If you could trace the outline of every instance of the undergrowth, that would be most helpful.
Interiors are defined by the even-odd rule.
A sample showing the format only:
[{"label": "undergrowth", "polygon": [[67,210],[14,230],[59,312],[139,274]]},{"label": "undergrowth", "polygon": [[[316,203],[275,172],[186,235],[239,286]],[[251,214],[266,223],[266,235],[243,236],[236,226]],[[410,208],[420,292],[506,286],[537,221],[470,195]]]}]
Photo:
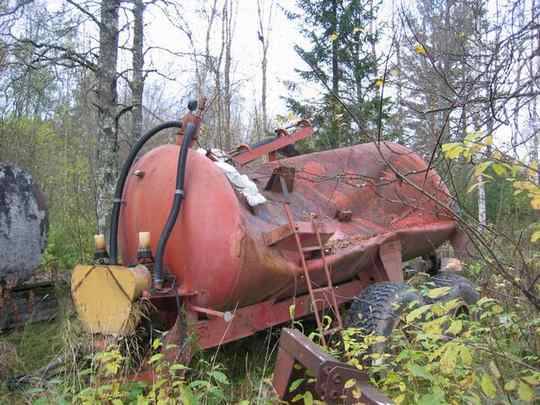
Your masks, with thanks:
[{"label": "undergrowth", "polygon": [[[341,344],[332,352],[367,373],[372,383],[398,404],[529,404],[539,400],[540,374],[540,316],[524,302],[513,302],[485,297],[465,312],[454,314],[461,303],[456,300],[444,300],[447,288],[425,289],[421,293],[441,302],[425,305],[412,305],[402,315],[400,328],[389,337],[363,336],[360,330],[351,328],[342,332]],[[52,323],[31,325],[0,339],[16,344],[18,358],[13,377],[34,372],[28,379],[11,379],[0,384],[0,403],[21,404],[178,404],[271,404],[279,402],[272,391],[271,382],[278,342],[279,328],[262,332],[249,338],[197,354],[189,367],[167,360],[161,352],[163,341],[155,338],[149,362],[155,377],[149,382],[135,382],[129,376],[129,362],[124,350],[119,345],[110,345],[104,352],[90,353],[91,342],[71,312],[67,311],[65,315]],[[63,355],[63,367],[60,372],[46,378],[35,372],[58,355]],[[297,403],[317,403],[311,395],[299,395]],[[384,353],[373,352],[372,347],[383,340],[385,347]],[[504,281],[498,281],[491,286],[505,290]],[[471,266],[473,275],[482,271]]]},{"label": "undergrowth", "polygon": [[[455,316],[454,312],[462,303],[456,299],[419,306],[413,303],[402,316],[400,321],[401,327],[387,338],[378,336],[362,336],[362,331],[351,328],[343,332],[343,355],[349,362],[367,373],[374,384],[393,399],[398,404],[504,404],[533,403],[540,399],[537,392],[540,385],[540,316],[525,310],[517,311],[513,308],[502,306],[498,300],[483,297],[476,305],[470,306],[468,311]],[[444,287],[425,291],[431,298],[444,296],[448,288]],[[386,347],[383,354],[370,349],[382,341]]]}]

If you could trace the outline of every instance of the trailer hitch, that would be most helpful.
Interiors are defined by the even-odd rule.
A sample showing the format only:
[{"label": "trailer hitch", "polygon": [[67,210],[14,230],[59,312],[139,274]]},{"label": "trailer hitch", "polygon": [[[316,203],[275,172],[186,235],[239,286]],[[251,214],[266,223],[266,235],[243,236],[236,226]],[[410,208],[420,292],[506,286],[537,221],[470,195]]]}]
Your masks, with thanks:
[{"label": "trailer hitch", "polygon": [[[363,403],[369,405],[377,405],[394,404],[391,400],[378,391],[369,383],[366,375],[354,367],[338,360],[323,350],[321,346],[317,345],[299,331],[287,328],[283,328],[281,332],[278,355],[274,372],[273,385],[280,400],[291,401],[300,393],[311,392],[314,399],[322,400],[329,404],[350,404]],[[296,382],[292,388],[291,384],[296,381],[301,381],[300,385]]]}]

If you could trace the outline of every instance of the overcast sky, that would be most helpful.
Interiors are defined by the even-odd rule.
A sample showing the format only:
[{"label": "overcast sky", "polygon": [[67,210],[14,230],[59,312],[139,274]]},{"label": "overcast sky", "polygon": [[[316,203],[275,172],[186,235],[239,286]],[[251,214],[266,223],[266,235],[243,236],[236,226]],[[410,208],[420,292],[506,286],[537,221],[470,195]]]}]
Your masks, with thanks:
[{"label": "overcast sky", "polygon": [[[287,19],[280,6],[289,9],[294,9],[295,0],[276,0],[273,9],[268,56],[268,95],[269,113],[271,117],[286,112],[284,104],[280,97],[287,95],[287,89],[283,84],[283,80],[293,80],[297,78],[294,68],[305,68],[304,63],[298,56],[294,50],[294,44],[304,42],[295,23]],[[261,80],[260,66],[262,53],[260,43],[258,39],[257,4],[256,0],[238,0],[237,6],[236,23],[232,51],[234,61],[235,79],[242,81],[242,96],[246,98],[247,105],[252,106],[254,100],[260,98]],[[190,48],[185,35],[175,28],[164,18],[158,10],[154,9],[147,13],[148,26],[146,28],[148,46],[159,46],[189,52]],[[161,52],[155,52],[148,62],[178,78],[187,79],[186,71],[193,70],[193,62],[188,58],[174,60]],[[195,28],[199,19],[194,9],[201,3],[197,1],[186,1],[182,6],[188,18],[193,24],[193,30],[202,49],[204,45],[205,25],[201,25],[199,29]],[[303,92],[307,94],[315,91],[316,86],[306,85]],[[219,42],[217,31],[214,39]],[[171,85],[171,91],[176,86]],[[265,0],[268,5],[270,0]]]}]

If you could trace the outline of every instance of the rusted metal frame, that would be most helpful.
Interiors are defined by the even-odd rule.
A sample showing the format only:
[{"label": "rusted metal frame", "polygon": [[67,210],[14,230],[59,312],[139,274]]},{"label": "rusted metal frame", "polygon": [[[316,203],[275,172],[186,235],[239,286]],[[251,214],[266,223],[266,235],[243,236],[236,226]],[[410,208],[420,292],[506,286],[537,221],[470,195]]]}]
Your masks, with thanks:
[{"label": "rusted metal frame", "polygon": [[[312,299],[308,293],[276,302],[272,299],[234,310],[232,319],[228,322],[221,317],[210,317],[206,319],[199,319],[193,322],[194,333],[197,338],[197,345],[202,349],[208,349],[252,335],[257,332],[271,327],[291,321],[290,307],[294,304],[294,319],[300,319],[313,313]],[[337,302],[338,306],[351,301],[367,285],[363,281],[353,280],[334,287]],[[328,308],[328,291],[314,291],[315,299],[321,302],[321,310]]]},{"label": "rusted metal frame", "polygon": [[[354,367],[336,359],[313,342],[298,330],[283,328],[280,338],[278,355],[274,372],[273,385],[278,397],[282,400],[291,400],[297,393],[310,391],[316,399],[322,400],[329,404],[343,404],[362,403],[372,405],[392,404],[389,399],[369,384],[366,375]],[[290,384],[299,378],[303,378],[301,385],[293,390],[289,389]],[[345,383],[353,379],[356,384],[350,389],[345,389]],[[306,377],[306,371],[313,376],[314,381],[310,382]],[[354,397],[353,392],[355,388],[360,395],[359,399]],[[304,369],[295,367],[299,363]]]},{"label": "rusted metal frame", "polygon": [[[289,224],[285,224],[276,227],[270,231],[266,232],[262,235],[264,243],[268,246],[272,246],[294,235],[294,233]],[[312,223],[302,221],[298,221],[294,223],[297,234],[313,234]],[[330,224],[322,224],[319,228],[319,233],[322,241],[324,242],[329,239],[331,235],[336,231]]]},{"label": "rusted metal frame", "polygon": [[[327,345],[326,340],[324,334],[324,328],[322,324],[318,310],[317,303],[315,299],[311,279],[304,255],[303,248],[301,243],[300,238],[297,232],[292,215],[288,202],[284,203],[284,207],[289,224],[290,227],[293,232],[298,252],[300,256],[301,263],[309,293],[314,309],[314,313],[322,344],[326,347]],[[320,245],[321,250],[324,248]]]},{"label": "rusted metal frame", "polygon": [[299,129],[290,135],[285,135],[277,137],[275,140],[271,142],[237,155],[232,158],[234,162],[242,166],[264,155],[270,154],[282,148],[295,143],[312,135],[313,133],[313,129],[310,125]]},{"label": "rusted metal frame", "polygon": [[313,229],[316,235],[318,243],[321,248],[321,258],[326,276],[327,280],[327,284],[330,289],[330,296],[332,301],[332,305],[336,318],[337,324],[337,328],[332,329],[332,332],[334,332],[342,329],[343,327],[342,319],[340,314],[335,295],[331,276],[328,264],[326,259],[326,255],[324,251],[324,247],[322,242],[320,232],[314,216],[311,217]]}]

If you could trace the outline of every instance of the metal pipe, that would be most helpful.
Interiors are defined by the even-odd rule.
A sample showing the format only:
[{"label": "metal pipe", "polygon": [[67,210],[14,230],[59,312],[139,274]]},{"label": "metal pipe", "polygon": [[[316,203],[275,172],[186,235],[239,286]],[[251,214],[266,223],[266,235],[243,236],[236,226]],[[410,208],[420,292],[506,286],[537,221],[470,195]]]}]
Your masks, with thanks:
[{"label": "metal pipe", "polygon": [[163,130],[171,128],[181,128],[183,124],[179,121],[168,121],[153,128],[143,135],[136,143],[131,150],[123,166],[117,183],[113,200],[113,205],[111,217],[110,236],[110,258],[111,264],[118,264],[118,242],[117,237],[118,233],[119,217],[125,183],[132,165],[139,152],[146,143],[154,136]]}]

